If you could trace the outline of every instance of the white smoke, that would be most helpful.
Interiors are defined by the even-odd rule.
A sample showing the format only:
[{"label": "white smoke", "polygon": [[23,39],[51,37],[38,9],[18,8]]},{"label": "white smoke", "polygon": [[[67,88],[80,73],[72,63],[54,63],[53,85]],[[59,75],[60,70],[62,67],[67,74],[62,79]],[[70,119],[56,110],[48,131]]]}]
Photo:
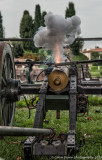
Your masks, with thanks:
[{"label": "white smoke", "polygon": [[[45,19],[45,23],[46,27],[40,27],[34,37],[34,42],[36,47],[42,47],[46,49],[48,49],[54,51],[55,46],[57,43],[60,47],[61,48],[63,48],[64,43],[65,44],[69,45],[73,43],[75,39],[81,32],[80,26],[81,22],[80,18],[77,16],[73,16],[70,18],[66,18],[66,19],[58,15],[55,15],[51,13],[49,13],[43,18]],[[61,50],[62,53],[62,49]]]}]

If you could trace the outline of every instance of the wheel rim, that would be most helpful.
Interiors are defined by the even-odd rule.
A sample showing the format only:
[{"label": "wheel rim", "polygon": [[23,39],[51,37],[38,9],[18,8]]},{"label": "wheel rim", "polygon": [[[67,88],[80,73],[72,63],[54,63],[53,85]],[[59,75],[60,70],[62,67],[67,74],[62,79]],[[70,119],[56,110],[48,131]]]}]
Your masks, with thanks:
[{"label": "wheel rim", "polygon": [[5,91],[7,84],[7,79],[11,78],[13,79],[15,78],[15,74],[14,63],[13,57],[10,45],[6,43],[4,43],[4,42],[0,44],[0,88],[1,92],[0,97],[0,125],[6,125],[4,126],[13,125],[14,116],[15,110],[15,102],[8,102],[5,95]]}]

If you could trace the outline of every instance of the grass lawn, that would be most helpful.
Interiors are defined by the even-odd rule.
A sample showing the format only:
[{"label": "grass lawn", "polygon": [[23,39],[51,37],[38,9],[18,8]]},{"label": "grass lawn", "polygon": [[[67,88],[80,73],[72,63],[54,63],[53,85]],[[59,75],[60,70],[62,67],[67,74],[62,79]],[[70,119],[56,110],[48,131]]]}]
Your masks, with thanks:
[{"label": "grass lawn", "polygon": [[90,71],[91,76],[94,77],[98,78],[102,76],[101,75],[100,73],[102,72],[102,67],[101,65],[99,70],[98,71],[98,66],[91,66]]},{"label": "grass lawn", "polygon": [[100,78],[100,72],[92,72],[90,71],[91,76],[96,78]]},{"label": "grass lawn", "polygon": [[[78,118],[77,123],[77,139],[85,137],[85,145],[82,146],[84,147],[81,147],[79,152],[77,153],[77,157],[96,157],[97,160],[98,160],[102,159],[102,158],[99,158],[100,156],[102,157],[102,107],[98,106],[90,106],[89,115],[83,116],[85,117]],[[23,160],[24,158],[24,157],[22,148],[24,140],[28,137],[7,137],[2,140],[0,140],[0,157],[4,158],[6,160]],[[49,127],[47,126],[54,127],[57,132],[57,134],[61,131],[63,131],[67,133],[68,129],[68,125],[69,113],[68,111],[61,111],[61,119],[57,120],[56,117],[56,112],[54,111],[49,111],[47,114],[47,115],[46,119],[49,120],[49,124],[44,124],[44,127]],[[28,119],[28,111],[29,110],[21,108],[23,109],[16,109],[15,120],[14,126],[28,127],[32,127],[33,125],[34,120],[35,110],[31,111],[31,117],[32,118]],[[88,120],[87,121],[86,117],[90,116],[93,119]],[[100,113],[95,113],[95,110],[100,110]],[[81,159],[81,158],[77,158],[77,159]],[[85,158],[83,158],[83,159],[87,159]],[[43,158],[46,159],[48,158]]]}]

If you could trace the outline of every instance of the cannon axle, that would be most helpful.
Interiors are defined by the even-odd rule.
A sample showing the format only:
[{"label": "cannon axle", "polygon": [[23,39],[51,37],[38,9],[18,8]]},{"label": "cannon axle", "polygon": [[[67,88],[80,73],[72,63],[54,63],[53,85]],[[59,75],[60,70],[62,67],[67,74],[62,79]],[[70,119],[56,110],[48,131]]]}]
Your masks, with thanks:
[{"label": "cannon axle", "polygon": [[28,128],[14,127],[0,126],[0,136],[37,136],[42,135],[46,136],[54,134],[52,133],[54,132],[50,129],[35,128]]}]

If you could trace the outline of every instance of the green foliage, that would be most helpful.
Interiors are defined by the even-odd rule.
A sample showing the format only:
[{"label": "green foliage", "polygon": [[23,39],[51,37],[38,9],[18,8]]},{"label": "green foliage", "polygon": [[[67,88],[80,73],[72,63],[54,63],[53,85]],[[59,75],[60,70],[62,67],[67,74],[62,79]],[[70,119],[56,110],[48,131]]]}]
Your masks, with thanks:
[{"label": "green foliage", "polygon": [[24,54],[23,58],[26,59],[32,59],[36,61],[39,61],[39,57],[37,53],[33,53],[28,51],[25,51]]},{"label": "green foliage", "polygon": [[102,66],[102,62],[97,62],[99,63],[95,62],[97,63],[93,63],[93,66]]},{"label": "green foliage", "polygon": [[[32,38],[34,34],[34,27],[33,20],[28,11],[26,9],[23,14],[23,16],[20,23],[20,37],[23,38]],[[34,51],[34,46],[33,42],[23,42],[22,45],[23,45],[23,49],[30,51]]]},{"label": "green foliage", "polygon": [[51,50],[47,50],[48,55],[52,56],[52,51]]},{"label": "green foliage", "polygon": [[52,51],[50,50],[39,49],[37,54],[39,58],[40,61],[47,61],[45,60],[49,61],[53,61]]},{"label": "green foliage", "polygon": [[[41,25],[41,12],[40,5],[38,3],[35,7],[35,12],[34,25],[34,35],[36,33],[38,29]],[[35,51],[38,52],[38,48],[35,47]],[[43,22],[42,21],[42,23],[43,23]]]},{"label": "green foliage", "polygon": [[[43,11],[41,15],[41,11],[40,6],[38,3],[35,7],[35,16],[33,20],[29,13],[30,12],[26,10],[23,12],[23,16],[20,23],[20,37],[23,38],[32,38],[40,26],[45,26],[44,21],[44,16],[48,13],[45,11]],[[33,42],[22,42],[23,49],[27,51],[38,52],[38,48],[35,47]]]},{"label": "green foliage", "polygon": [[2,15],[0,10],[0,38],[3,38],[4,37],[4,33],[2,21]]},{"label": "green foliage", "polygon": [[34,53],[26,51],[25,50],[23,58],[28,59],[34,59],[36,61],[40,61],[47,60],[45,59],[51,56],[51,52],[49,51],[47,51],[43,49],[39,49],[38,52],[39,53]]},{"label": "green foliage", "polygon": [[26,9],[23,14],[23,15],[20,25],[20,37],[23,38],[28,38],[29,35],[29,39],[32,35],[32,32],[34,32],[30,29],[32,29],[32,25],[33,21],[31,16],[30,16],[28,11]]},{"label": "green foliage", "polygon": [[94,106],[99,105],[99,106],[102,105],[102,97],[101,97],[90,95],[89,97],[88,95],[89,104]]},{"label": "green foliage", "polygon": [[91,71],[97,71],[98,70],[98,66],[91,66]]},{"label": "green foliage", "polygon": [[91,65],[95,66],[98,66],[98,63],[94,63]]},{"label": "green foliage", "polygon": [[45,27],[45,23],[43,22],[45,22],[44,18],[47,13],[46,11],[43,11],[41,15],[41,23],[40,21],[41,24],[40,25]]},{"label": "green foliage", "polygon": [[74,3],[73,2],[69,2],[68,7],[66,9],[65,14],[65,18],[69,17],[73,17],[71,16],[75,15],[76,12],[74,7]]},{"label": "green foliage", "polygon": [[91,60],[98,59],[99,59],[99,52],[91,52]]},{"label": "green foliage", "polygon": [[88,60],[87,56],[83,55],[85,54],[79,53],[78,55],[74,55],[74,58],[73,56],[72,61],[79,61],[84,60]]},{"label": "green foliage", "polygon": [[[91,60],[99,59],[99,52],[91,52]],[[93,66],[98,66],[100,64],[98,63],[93,63]]]},{"label": "green foliage", "polygon": [[22,45],[22,43],[20,42],[13,42],[12,45],[13,46],[12,49],[13,53],[16,58],[21,57],[23,57],[24,51]]},{"label": "green foliage", "polygon": [[95,78],[99,78],[100,76],[100,72],[92,72],[90,71],[91,76]]},{"label": "green foliage", "polygon": [[[21,98],[19,102],[18,100],[16,103],[16,108],[23,108],[27,107],[27,105],[24,98]],[[27,97],[27,102],[29,105],[30,107],[31,105],[31,97],[29,97],[28,99]],[[37,96],[34,102],[33,100],[33,105],[37,105],[36,104],[38,100],[38,98]]]},{"label": "green foliage", "polygon": [[[99,52],[91,52],[91,60],[99,59]],[[93,66],[98,66],[100,64],[96,62],[97,63],[93,63]]]},{"label": "green foliage", "polygon": [[41,12],[40,5],[38,3],[35,8],[35,14],[34,23],[35,33],[37,31],[41,24]]},{"label": "green foliage", "polygon": [[25,108],[26,107],[26,103],[23,97],[21,100],[16,102],[16,108]]},{"label": "green foliage", "polygon": [[100,59],[102,59],[102,54],[100,54]]},{"label": "green foliage", "polygon": [[[98,105],[98,106],[102,105],[102,97],[90,95],[91,96],[88,96],[89,105],[91,106],[95,106]],[[16,108],[25,108],[26,107],[26,103],[24,98],[21,98],[20,101],[16,102]],[[38,100],[38,97],[36,97],[36,100],[34,101],[35,105]],[[27,101],[30,105],[30,98],[28,98]]]},{"label": "green foliage", "polygon": [[43,49],[39,49],[38,53],[40,60],[45,60],[47,55],[47,51],[46,51]]},{"label": "green foliage", "polygon": [[[78,55],[80,52],[80,51],[82,48],[84,44],[84,40],[83,42],[79,37],[79,39],[77,42],[76,39],[73,43],[73,44],[70,45],[71,50],[74,55]],[[76,13],[74,6],[74,3],[73,2],[69,2],[69,4],[68,8],[66,8],[65,14],[65,18],[74,16]]]},{"label": "green foliage", "polygon": [[71,50],[74,55],[78,55],[80,52],[80,51],[82,48],[84,44],[84,41],[79,38],[78,37],[78,42],[76,39],[70,46]]},{"label": "green foliage", "polygon": [[98,67],[99,66],[91,66],[90,71],[91,76],[94,77],[98,78],[102,76],[101,75],[100,73],[102,72],[102,67],[101,65],[99,70]]},{"label": "green foliage", "polygon": [[[102,54],[101,54],[98,52],[91,52],[91,60],[100,59],[102,59]],[[98,66],[98,65],[102,66],[102,62],[97,62],[99,63],[93,63],[93,66]]]}]

